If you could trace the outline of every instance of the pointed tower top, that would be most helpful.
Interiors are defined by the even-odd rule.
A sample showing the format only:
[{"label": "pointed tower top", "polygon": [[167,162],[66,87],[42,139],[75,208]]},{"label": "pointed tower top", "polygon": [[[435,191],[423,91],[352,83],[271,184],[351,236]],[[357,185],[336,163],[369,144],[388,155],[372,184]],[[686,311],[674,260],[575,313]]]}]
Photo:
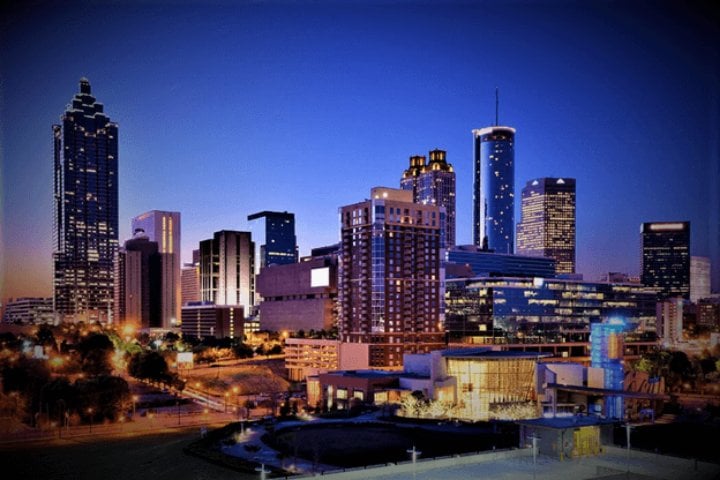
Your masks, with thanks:
[{"label": "pointed tower top", "polygon": [[89,80],[85,77],[82,77],[79,82],[80,84],[80,93],[86,94],[90,94],[91,92],[91,88]]}]

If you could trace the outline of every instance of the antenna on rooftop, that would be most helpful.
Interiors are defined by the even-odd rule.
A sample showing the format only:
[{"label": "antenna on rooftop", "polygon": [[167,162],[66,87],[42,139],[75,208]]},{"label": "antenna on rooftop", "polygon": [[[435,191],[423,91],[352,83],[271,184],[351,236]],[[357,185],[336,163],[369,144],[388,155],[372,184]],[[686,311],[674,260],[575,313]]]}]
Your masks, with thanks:
[{"label": "antenna on rooftop", "polygon": [[496,89],[496,93],[495,91],[496,100],[495,119],[495,126],[499,126],[499,90],[497,86]]}]

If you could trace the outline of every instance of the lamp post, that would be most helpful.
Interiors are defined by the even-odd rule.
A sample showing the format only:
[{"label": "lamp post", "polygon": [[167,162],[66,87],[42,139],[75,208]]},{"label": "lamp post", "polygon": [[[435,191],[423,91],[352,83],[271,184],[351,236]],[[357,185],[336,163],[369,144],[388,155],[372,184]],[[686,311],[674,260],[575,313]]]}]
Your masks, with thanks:
[{"label": "lamp post", "polygon": [[224,413],[227,413],[227,404],[228,400],[229,392],[226,391],[224,394]]},{"label": "lamp post", "polygon": [[260,479],[262,480],[266,480],[267,476],[266,477],[267,473],[270,473],[270,471],[265,469],[264,463],[262,463],[260,468],[257,468],[254,470],[260,473]]},{"label": "lamp post", "polygon": [[532,444],[533,466],[533,479],[537,478],[536,477],[536,469],[537,451],[538,453],[537,444],[537,440],[540,438],[534,431],[531,435]]},{"label": "lamp post", "polygon": [[414,444],[412,448],[413,449],[407,450],[407,453],[411,453],[411,457],[413,466],[413,478],[416,478],[416,464],[418,456],[423,452],[417,450]]},{"label": "lamp post", "polygon": [[630,457],[631,441],[630,443],[631,435],[631,428],[633,428],[629,422],[625,424],[626,432],[626,436],[627,458],[627,471],[629,474],[630,468]]},{"label": "lamp post", "polygon": [[88,411],[87,409],[90,419],[90,430],[89,428],[90,433],[92,433],[93,417],[93,408],[89,406]]},{"label": "lamp post", "polygon": [[138,396],[137,395],[133,395],[132,398],[133,404],[132,402],[133,408],[133,419],[134,419],[136,412],[136,404],[138,400]]}]

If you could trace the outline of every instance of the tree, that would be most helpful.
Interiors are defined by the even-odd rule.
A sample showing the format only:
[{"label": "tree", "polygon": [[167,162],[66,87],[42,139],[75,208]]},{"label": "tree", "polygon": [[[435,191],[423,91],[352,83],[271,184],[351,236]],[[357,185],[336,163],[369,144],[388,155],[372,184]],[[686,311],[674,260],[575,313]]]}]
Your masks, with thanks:
[{"label": "tree", "polygon": [[111,361],[111,356],[114,351],[114,345],[107,335],[99,333],[92,333],[83,339],[78,345],[77,349],[81,358],[81,367],[84,372],[89,375],[107,375],[111,373],[113,369]]},{"label": "tree", "polygon": [[233,346],[233,352],[237,358],[251,358],[254,354],[252,347],[244,343],[239,343]]},{"label": "tree", "polygon": [[103,419],[106,418],[113,420],[117,418],[130,402],[130,390],[126,381],[120,377],[105,375],[100,375],[95,377],[87,379],[78,379],[75,383],[78,401],[77,405],[79,413],[83,416]]},{"label": "tree", "polygon": [[166,359],[158,351],[149,351],[138,354],[132,355],[128,364],[128,373],[134,377],[144,379],[162,382],[168,382],[170,379],[169,371]]},{"label": "tree", "polygon": [[56,344],[55,337],[51,328],[47,325],[43,324],[38,329],[36,335],[36,340],[38,344],[43,346],[52,348],[54,351],[56,348]]}]

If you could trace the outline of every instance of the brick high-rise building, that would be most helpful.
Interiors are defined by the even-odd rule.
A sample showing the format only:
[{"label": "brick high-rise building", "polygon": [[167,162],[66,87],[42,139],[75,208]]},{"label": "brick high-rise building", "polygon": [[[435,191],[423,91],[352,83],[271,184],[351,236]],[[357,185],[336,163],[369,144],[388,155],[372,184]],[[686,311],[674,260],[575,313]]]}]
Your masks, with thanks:
[{"label": "brick high-rise building", "polygon": [[341,342],[370,344],[369,367],[401,367],[404,353],[422,353],[441,348],[444,344],[442,304],[444,274],[442,266],[441,225],[446,211],[443,207],[413,203],[413,192],[379,187],[372,189],[370,199],[340,208],[341,224],[341,247],[338,282],[339,314],[338,325]]}]

